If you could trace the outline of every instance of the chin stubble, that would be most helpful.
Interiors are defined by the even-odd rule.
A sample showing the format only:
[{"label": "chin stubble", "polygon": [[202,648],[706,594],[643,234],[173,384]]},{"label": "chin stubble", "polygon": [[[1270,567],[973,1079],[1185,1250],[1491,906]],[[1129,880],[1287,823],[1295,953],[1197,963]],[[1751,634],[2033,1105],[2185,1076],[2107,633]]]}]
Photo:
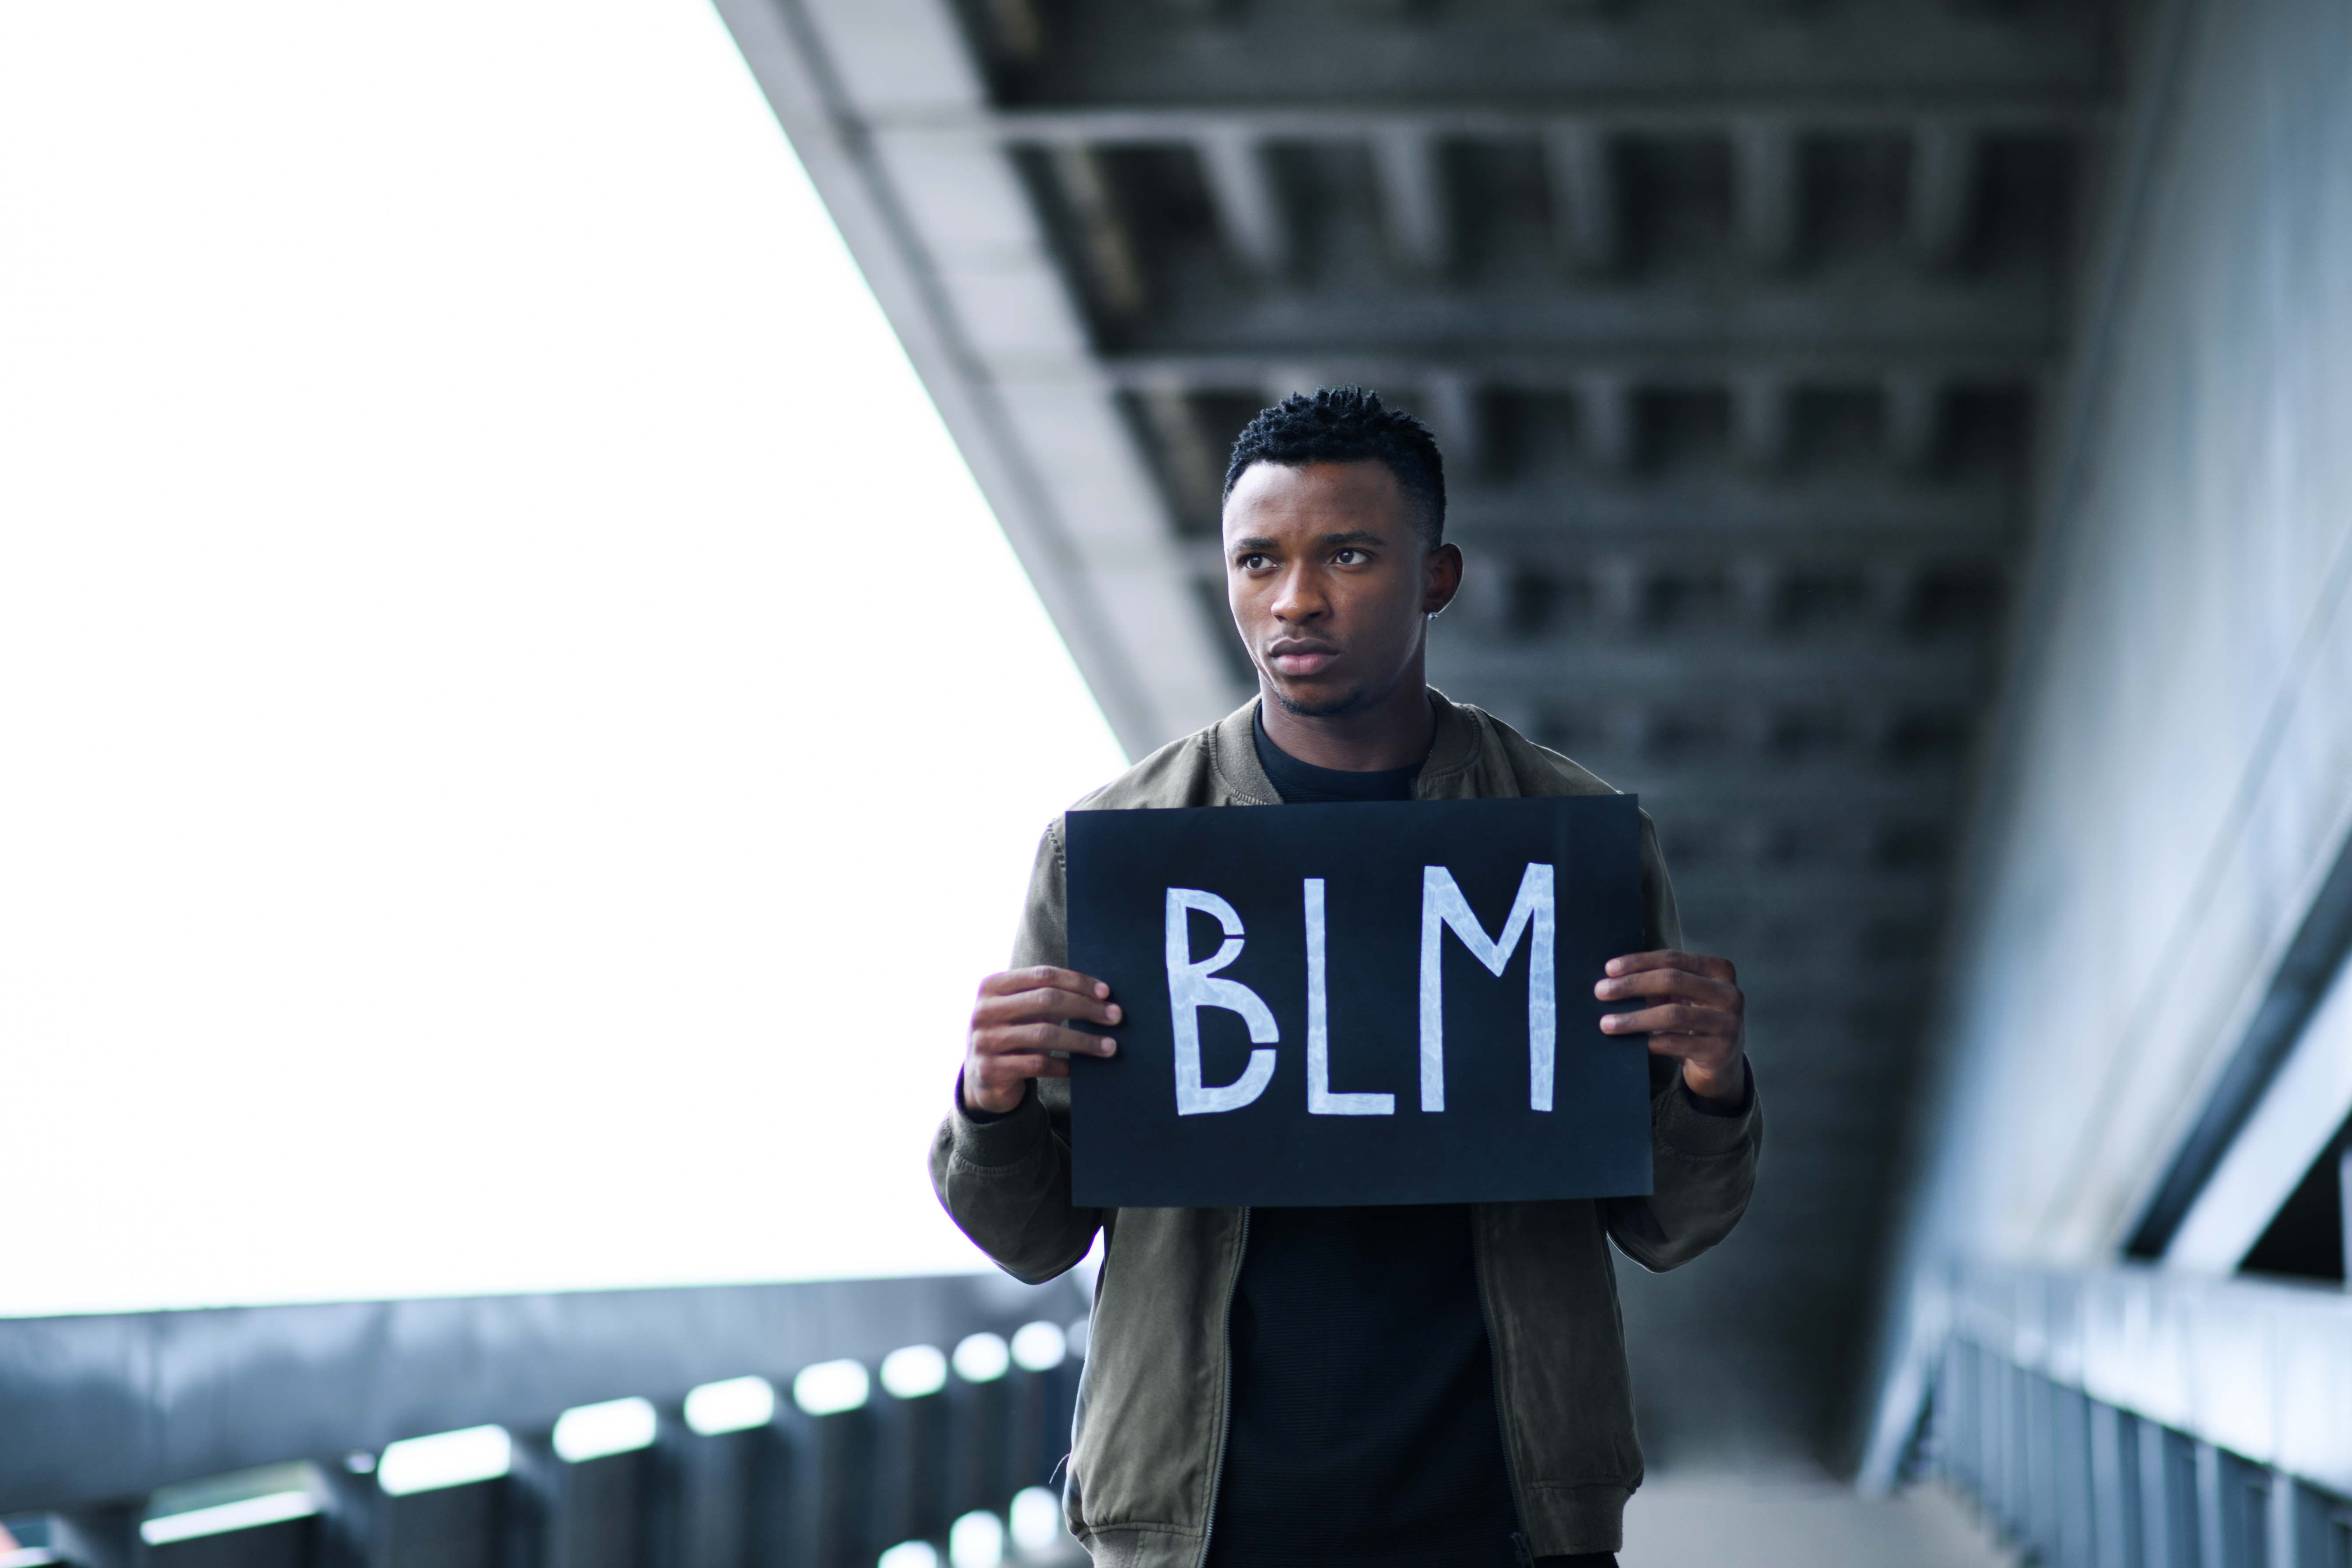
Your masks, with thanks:
[{"label": "chin stubble", "polygon": [[1275,687],[1272,694],[1278,705],[1291,716],[1314,719],[1341,716],[1370,706],[1372,696],[1365,688],[1358,688],[1328,701],[1318,704],[1303,704],[1294,700]]}]

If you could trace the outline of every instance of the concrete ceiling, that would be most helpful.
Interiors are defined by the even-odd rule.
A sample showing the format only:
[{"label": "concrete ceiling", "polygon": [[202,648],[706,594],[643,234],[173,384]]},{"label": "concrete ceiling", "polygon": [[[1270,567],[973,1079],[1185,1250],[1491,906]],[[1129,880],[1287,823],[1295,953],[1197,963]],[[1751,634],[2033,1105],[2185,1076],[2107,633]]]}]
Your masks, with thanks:
[{"label": "concrete ceiling", "polygon": [[1439,622],[1433,679],[1641,795],[1658,821],[1693,940],[1741,964],[1770,1128],[1761,1190],[1739,1234],[1682,1276],[1623,1281],[1646,1441],[1659,1463],[1842,1458],[1969,781],[2021,536],[2038,396],[2062,341],[2082,175],[2112,90],[2113,21],[2098,0],[719,0],[719,5],[1124,743],[1136,755],[1223,714],[1251,688],[1223,605],[1214,533],[1224,448],[1259,405],[1293,389],[1348,381],[1375,386],[1437,427],[1451,467],[1451,529],[1473,562],[1465,601]]}]

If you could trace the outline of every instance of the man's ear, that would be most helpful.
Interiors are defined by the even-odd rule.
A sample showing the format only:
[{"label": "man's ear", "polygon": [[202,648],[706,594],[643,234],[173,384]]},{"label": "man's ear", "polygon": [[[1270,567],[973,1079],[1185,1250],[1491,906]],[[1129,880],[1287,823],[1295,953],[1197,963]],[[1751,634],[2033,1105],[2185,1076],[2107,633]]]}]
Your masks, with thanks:
[{"label": "man's ear", "polygon": [[1424,565],[1424,592],[1422,609],[1424,614],[1434,615],[1449,606],[1459,591],[1465,569],[1464,558],[1459,547],[1449,542],[1437,546],[1428,553]]}]

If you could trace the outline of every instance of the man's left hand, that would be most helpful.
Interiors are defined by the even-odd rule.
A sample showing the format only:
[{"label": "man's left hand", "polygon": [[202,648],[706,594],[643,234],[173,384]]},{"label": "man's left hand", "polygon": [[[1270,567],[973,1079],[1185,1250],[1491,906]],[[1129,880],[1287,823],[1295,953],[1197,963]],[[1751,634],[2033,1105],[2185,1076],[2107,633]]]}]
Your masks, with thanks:
[{"label": "man's left hand", "polygon": [[1637,1001],[1638,1010],[1605,1014],[1600,1021],[1604,1033],[1620,1036],[1647,1033],[1650,1052],[1679,1060],[1685,1083],[1695,1096],[1723,1106],[1738,1106],[1745,1097],[1744,996],[1737,983],[1735,967],[1727,958],[1661,949],[1613,958],[1605,967],[1605,977],[1595,984],[1595,996],[1605,1002]]}]

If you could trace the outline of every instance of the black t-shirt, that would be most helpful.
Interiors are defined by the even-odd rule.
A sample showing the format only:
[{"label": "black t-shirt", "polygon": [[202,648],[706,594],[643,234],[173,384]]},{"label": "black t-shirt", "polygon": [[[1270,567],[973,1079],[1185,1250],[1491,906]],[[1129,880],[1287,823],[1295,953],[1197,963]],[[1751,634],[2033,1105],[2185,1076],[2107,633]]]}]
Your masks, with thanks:
[{"label": "black t-shirt", "polygon": [[[1478,1291],[1468,1207],[1458,1205],[1253,1209],[1230,1321],[1233,1379],[1230,1424],[1207,1563],[1217,1568],[1516,1568],[1517,1523],[1494,1396],[1493,1365]],[[1255,732],[1259,759],[1286,803],[1410,800],[1419,767],[1362,773],[1317,768],[1289,757],[1272,743],[1260,722]]]}]

